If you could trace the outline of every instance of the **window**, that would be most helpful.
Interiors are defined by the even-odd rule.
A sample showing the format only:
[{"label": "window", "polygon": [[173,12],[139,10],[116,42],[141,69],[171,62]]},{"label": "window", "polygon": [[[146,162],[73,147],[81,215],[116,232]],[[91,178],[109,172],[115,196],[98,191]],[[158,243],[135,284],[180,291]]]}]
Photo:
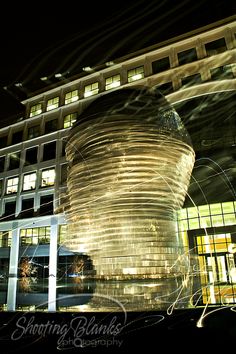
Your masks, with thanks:
[{"label": "window", "polygon": [[9,170],[10,170],[14,169],[19,168],[20,164],[20,152],[18,152],[10,154],[9,159]]},{"label": "window", "polygon": [[1,178],[0,183],[0,197],[1,197],[3,190],[3,181]]},{"label": "window", "polygon": [[215,55],[223,52],[227,50],[226,43],[224,38],[223,38],[216,40],[205,44],[205,47],[207,56]]},{"label": "window", "polygon": [[231,67],[231,65],[224,65],[226,66],[221,66],[216,68],[210,69],[211,76],[211,80],[217,80],[232,79],[234,78]]},{"label": "window", "polygon": [[96,82],[85,86],[84,89],[84,96],[85,98],[90,96],[98,94],[99,90],[98,86],[98,82]]},{"label": "window", "polygon": [[53,196],[52,194],[50,195],[41,196],[40,201],[40,215],[49,215],[53,214]]},{"label": "window", "polygon": [[48,225],[47,227],[31,228],[26,229],[22,229],[20,230],[21,246],[26,245],[48,244],[50,243],[50,228]]},{"label": "window", "polygon": [[4,171],[5,161],[5,156],[1,156],[0,159],[0,172],[3,172]]},{"label": "window", "polygon": [[157,73],[170,69],[170,64],[169,57],[166,57],[162,58],[153,62],[152,63],[152,68],[153,74]]},{"label": "window", "polygon": [[111,77],[107,78],[106,77],[105,84],[105,90],[109,90],[116,87],[120,86],[121,82],[120,81],[120,75],[118,74]]},{"label": "window", "polygon": [[73,90],[73,91],[66,93],[65,98],[65,105],[66,105],[73,102],[77,101],[79,98],[78,94],[78,90]]},{"label": "window", "polygon": [[21,214],[20,215],[22,218],[31,217],[35,216],[34,215],[34,198],[30,198],[26,199],[23,199],[22,202]]},{"label": "window", "polygon": [[128,70],[128,82],[132,82],[144,78],[144,68],[145,67],[141,66],[130,70]]},{"label": "window", "polygon": [[165,83],[158,85],[157,89],[164,95],[166,95],[173,91],[173,89],[172,82],[168,82],[166,83]]},{"label": "window", "polygon": [[36,125],[34,126],[33,126],[29,128],[28,129],[28,139],[31,139],[39,136],[40,134],[40,125]]},{"label": "window", "polygon": [[77,112],[76,112],[69,114],[64,117],[64,128],[69,128],[76,122],[77,118]]},{"label": "window", "polygon": [[34,173],[31,173],[24,175],[23,186],[23,191],[30,190],[32,190],[36,188],[36,172],[32,172]]},{"label": "window", "polygon": [[29,165],[36,164],[37,162],[38,147],[34,147],[26,150],[25,161],[25,165]]},{"label": "window", "polygon": [[49,111],[57,108],[58,106],[59,108],[59,96],[54,98],[53,98],[49,100],[48,99],[47,105],[47,109],[45,110]]},{"label": "window", "polygon": [[56,131],[58,127],[57,124],[58,126],[58,120],[56,119],[52,119],[54,120],[47,121],[45,124],[45,134],[46,134]]},{"label": "window", "polygon": [[41,186],[44,187],[50,186],[54,185],[55,179],[55,168],[50,168],[52,169],[43,170],[42,173],[42,177]]},{"label": "window", "polygon": [[191,48],[193,49],[190,49],[183,51],[179,53],[178,52],[178,57],[179,65],[183,65],[194,61],[198,59],[197,57],[197,53],[195,48]]},{"label": "window", "polygon": [[202,82],[201,77],[201,76],[198,72],[198,74],[191,75],[181,79],[182,83],[182,86],[192,86]]},{"label": "window", "polygon": [[9,194],[16,193],[18,190],[19,177],[12,177],[14,178],[9,178],[7,181],[7,185],[6,194]]},{"label": "window", "polygon": [[61,164],[61,184],[65,184],[67,179],[67,164],[63,164],[62,166]]},{"label": "window", "polygon": [[5,215],[8,216],[10,217],[8,218],[14,219],[15,217],[16,201],[12,201],[10,202],[5,202]]},{"label": "window", "polygon": [[20,142],[22,142],[23,136],[23,131],[19,131],[14,133],[13,132],[12,139],[12,144],[16,144]]},{"label": "window", "polygon": [[3,148],[7,146],[7,136],[2,136],[4,137],[0,137],[0,148]]},{"label": "window", "polygon": [[42,113],[42,104],[40,103],[35,105],[30,108],[30,117],[32,117]]},{"label": "window", "polygon": [[52,141],[54,142],[49,142],[51,143],[44,144],[43,157],[43,161],[52,160],[50,159],[55,159],[56,157],[56,141]]},{"label": "window", "polygon": [[0,234],[0,247],[9,247],[11,246],[12,232],[10,231],[1,231]]}]

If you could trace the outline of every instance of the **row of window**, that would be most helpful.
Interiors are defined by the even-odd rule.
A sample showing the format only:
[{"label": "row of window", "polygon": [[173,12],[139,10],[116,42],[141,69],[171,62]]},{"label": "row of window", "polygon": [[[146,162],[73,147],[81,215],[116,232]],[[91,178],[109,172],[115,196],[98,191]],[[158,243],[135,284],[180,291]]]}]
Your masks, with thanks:
[{"label": "row of window", "polygon": [[180,231],[189,230],[202,229],[212,227],[217,227],[231,225],[236,225],[236,202],[226,202],[224,203],[217,203],[209,205],[205,205],[183,209],[179,213],[179,221],[178,223]]},{"label": "row of window", "polygon": [[[17,217],[21,219],[48,215],[52,215],[54,211],[54,204],[53,206],[54,201],[53,194],[49,194],[45,195],[41,195],[39,201],[39,206],[35,207],[35,198],[33,197],[28,197],[24,199],[21,199],[20,212]],[[16,200],[4,200],[2,206],[2,216],[0,219],[0,221],[3,221],[14,220],[16,216]]]},{"label": "row of window", "polygon": [[[227,65],[214,68],[210,69],[211,80],[227,79],[234,78],[233,71],[232,73],[231,65]],[[159,73],[170,68],[169,56],[153,63],[153,74]],[[117,74],[110,77],[105,80],[105,90],[109,90],[121,86],[121,75]],[[130,70],[130,76],[128,76],[128,82],[132,82],[144,78],[144,68],[145,67],[141,66]],[[88,97],[99,93],[99,82],[95,82],[91,84],[84,87],[85,88],[83,96]],[[194,84],[202,82],[200,73],[192,75],[190,75],[181,79],[182,87],[189,83]],[[68,104],[79,100],[79,92],[77,89],[67,93],[65,96],[65,100],[64,104]],[[46,111],[50,111],[59,107],[60,103],[60,98],[58,96],[47,100]],[[30,117],[32,117],[42,113],[43,109],[42,103],[38,103],[30,108]],[[163,94],[167,94],[173,91],[172,82],[167,82],[158,86],[158,87]]]},{"label": "row of window", "polygon": [[[7,135],[0,138],[0,148],[3,148],[7,146],[7,144],[13,145],[21,142],[25,139],[32,139],[38,137],[42,134],[48,134],[62,128],[66,129],[71,127],[76,122],[78,114],[77,112],[73,112],[68,114],[63,117],[63,126],[60,125],[58,119],[52,119],[45,122],[44,131],[45,132],[41,132],[40,124],[37,124],[28,128],[27,136],[24,137],[24,130],[17,131],[12,134],[11,142],[10,143]],[[232,69],[232,65],[226,65],[211,69],[210,70],[211,76],[211,80],[233,79],[234,77]],[[203,82],[200,72],[183,78],[182,79],[182,87],[192,86]],[[172,92],[173,88],[172,81],[168,81],[158,86],[159,90],[165,95]],[[115,75],[109,79],[107,83],[109,89],[116,87],[121,86],[120,75]],[[132,81],[140,79],[144,77],[143,67],[139,67],[135,69],[132,69]],[[42,102],[31,107],[30,112],[31,117],[42,113]],[[86,97],[97,94],[98,92],[98,82],[92,84],[87,86],[91,87],[91,91],[86,91]],[[50,108],[49,110],[59,107],[59,96],[48,101]],[[78,93],[78,89],[67,93],[70,94],[74,101],[79,98]]]},{"label": "row of window", "polygon": [[[40,179],[40,183],[39,183],[41,187],[49,187],[54,185],[56,176],[55,173],[55,168],[50,168],[48,169],[42,170],[40,174],[36,175],[38,174],[35,172],[31,172],[23,175],[22,191],[26,191],[33,190],[36,188],[37,177],[38,178]],[[10,194],[17,193],[20,185],[19,182],[20,181],[19,176],[14,176],[16,177],[11,177],[7,179],[6,186],[6,194]],[[0,196],[3,190],[3,180],[0,180]]]},{"label": "row of window", "polygon": [[[44,187],[53,186],[55,182],[55,168],[49,168],[51,169],[46,169],[41,171],[40,187]],[[25,191],[33,190],[36,188],[37,174],[36,172],[32,172],[24,175],[23,176],[23,183],[22,190]],[[11,177],[7,179],[6,190],[6,194],[8,194],[17,193],[19,186],[19,177],[17,176],[15,177]]]},{"label": "row of window", "polygon": [[[219,39],[205,44],[206,55],[209,56],[215,55],[223,52],[227,50],[227,46],[224,38]],[[177,53],[178,60],[178,64],[182,65],[193,62],[199,59],[197,53],[197,51],[195,47]],[[171,57],[167,56],[160,59],[156,60],[152,62],[152,74],[160,73],[173,67],[170,62],[170,58]],[[142,65],[131,69],[127,71],[127,82],[129,83],[144,78],[144,66]],[[115,74],[115,75],[105,78],[105,91],[115,88],[121,85],[121,74]],[[84,86],[82,96],[85,98],[99,93],[99,82],[94,82]],[[67,105],[68,104],[75,102],[79,100],[79,92],[78,88],[68,92],[65,95],[63,104]],[[58,95],[57,97],[48,99],[46,106],[46,111],[50,111],[54,109],[59,107],[60,103],[60,99]],[[38,103],[30,108],[29,116],[32,117],[42,113],[43,111],[43,107],[41,103]],[[219,70],[217,68],[212,70]]]},{"label": "row of window", "polygon": [[[20,232],[20,245],[23,246],[27,245],[49,244],[50,242],[50,226],[45,226],[47,227],[41,227],[31,228],[21,229]],[[10,247],[12,242],[12,231],[10,230],[8,231],[0,231],[0,247]],[[62,243],[64,239],[64,235],[66,231],[66,225],[60,225],[59,228],[59,238],[58,243]]]},{"label": "row of window", "polygon": [[48,121],[45,122],[44,132],[41,132],[41,129],[40,124],[36,124],[28,128],[28,130],[26,133],[26,137],[24,137],[24,133],[23,129],[19,131],[13,132],[11,139],[11,141],[9,141],[8,135],[2,136],[0,138],[0,148],[4,148],[8,145],[13,145],[21,142],[24,140],[31,139],[47,134],[54,132],[59,129],[64,128],[69,128],[76,122],[78,113],[76,112],[72,112],[72,113],[65,115],[63,119],[63,127],[61,127],[60,128],[58,119],[52,119]]},{"label": "row of window", "polygon": [[[36,164],[39,162],[47,161],[56,159],[56,141],[51,141],[53,142],[46,143],[42,145],[43,150],[41,156],[39,156],[39,147],[37,146],[30,148],[29,148],[24,151],[17,151],[13,153],[8,154],[8,156],[1,156],[0,159],[0,172],[2,172],[6,170],[12,170],[17,169],[21,166],[27,166]],[[62,147],[61,157],[65,156],[65,143]]]}]

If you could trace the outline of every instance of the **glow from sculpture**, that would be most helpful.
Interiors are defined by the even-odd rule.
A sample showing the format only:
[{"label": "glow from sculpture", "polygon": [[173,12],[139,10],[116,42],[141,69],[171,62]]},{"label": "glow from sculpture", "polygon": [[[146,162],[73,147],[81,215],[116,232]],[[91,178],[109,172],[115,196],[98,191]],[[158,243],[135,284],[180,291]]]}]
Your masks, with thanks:
[{"label": "glow from sculpture", "polygon": [[71,131],[66,149],[66,154],[69,165],[67,182],[70,206],[67,215],[69,234],[65,245],[70,249],[77,252],[81,249],[92,258],[98,278],[116,279],[135,278],[156,278],[181,275],[184,271],[184,263],[180,260],[185,251],[185,245],[177,233],[176,211],[182,207],[187,191],[195,157],[188,135],[178,115],[159,92],[145,88],[122,89],[106,94],[92,102],[84,111]]}]

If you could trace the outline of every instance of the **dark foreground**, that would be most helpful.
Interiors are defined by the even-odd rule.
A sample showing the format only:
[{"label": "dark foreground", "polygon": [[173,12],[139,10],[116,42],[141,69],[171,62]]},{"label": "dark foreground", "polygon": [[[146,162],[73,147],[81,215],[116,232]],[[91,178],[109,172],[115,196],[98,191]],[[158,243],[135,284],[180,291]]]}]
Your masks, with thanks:
[{"label": "dark foreground", "polygon": [[[61,353],[132,353],[138,350],[143,353],[161,353],[173,351],[178,352],[190,352],[212,350],[222,347],[228,348],[235,343],[236,333],[236,314],[233,307],[206,308],[175,310],[170,314],[163,312],[131,312],[125,313],[119,312],[107,313],[76,313],[66,312],[62,313],[30,312],[0,312],[0,353],[6,353]],[[199,321],[203,315],[205,316],[199,325]]]}]

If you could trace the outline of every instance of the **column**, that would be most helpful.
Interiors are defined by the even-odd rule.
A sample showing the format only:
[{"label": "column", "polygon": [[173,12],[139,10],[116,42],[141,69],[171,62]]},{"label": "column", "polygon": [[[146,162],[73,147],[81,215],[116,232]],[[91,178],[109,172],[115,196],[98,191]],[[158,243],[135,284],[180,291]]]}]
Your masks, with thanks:
[{"label": "column", "polygon": [[55,312],[56,310],[56,293],[57,271],[57,257],[58,231],[58,227],[57,218],[53,217],[51,220],[50,242],[49,259],[49,274],[48,295],[48,311],[51,312]]},{"label": "column", "polygon": [[16,307],[17,284],[18,268],[19,249],[20,237],[20,231],[18,227],[18,223],[17,222],[13,222],[12,229],[12,241],[10,253],[9,270],[8,284],[7,299],[7,310],[10,311],[15,311]]}]

